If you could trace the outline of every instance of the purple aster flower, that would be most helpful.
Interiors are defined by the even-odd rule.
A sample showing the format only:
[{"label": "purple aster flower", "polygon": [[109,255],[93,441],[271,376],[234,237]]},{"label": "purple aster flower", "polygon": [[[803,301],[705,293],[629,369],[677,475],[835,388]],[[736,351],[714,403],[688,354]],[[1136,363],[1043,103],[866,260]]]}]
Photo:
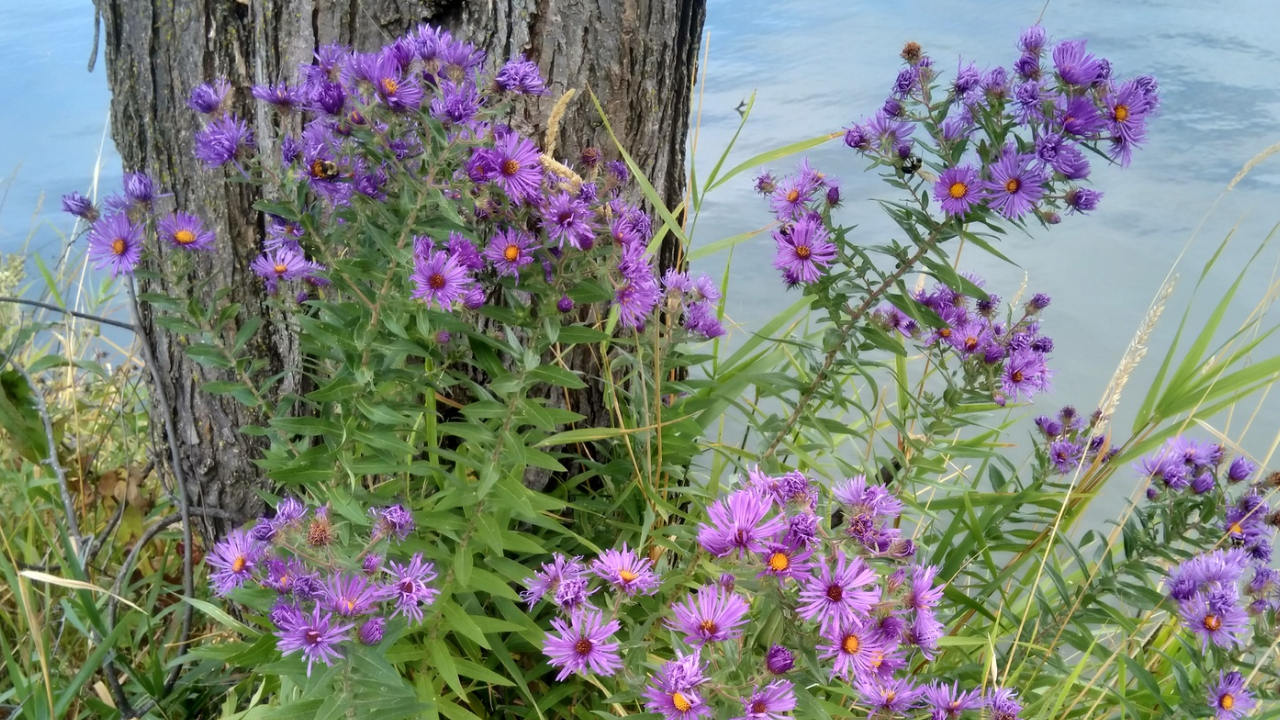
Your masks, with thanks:
[{"label": "purple aster flower", "polygon": [[1196,495],[1203,495],[1213,490],[1216,485],[1216,480],[1212,474],[1206,471],[1195,477],[1191,482],[1190,488]]},{"label": "purple aster flower", "polygon": [[347,639],[347,633],[354,628],[354,624],[342,624],[334,621],[332,614],[325,612],[317,605],[308,614],[302,614],[287,628],[283,627],[275,633],[278,638],[277,647],[283,656],[300,650],[307,663],[307,674],[309,678],[314,662],[319,661],[330,667],[335,661],[343,657],[337,646]]},{"label": "purple aster flower", "polygon": [[228,99],[232,89],[230,84],[224,79],[218,78],[209,83],[202,84],[191,91],[188,101],[188,106],[201,113],[208,114],[216,114],[220,113]]},{"label": "purple aster flower", "polygon": [[306,564],[295,558],[284,560],[272,558],[265,561],[266,571],[266,576],[262,581],[263,585],[281,594],[293,594],[295,589],[302,588],[304,597],[310,589],[318,584],[315,575],[307,570]]},{"label": "purple aster flower", "polygon": [[712,339],[724,335],[725,331],[718,317],[716,307],[708,302],[693,302],[686,308],[683,327],[691,333],[706,339]]},{"label": "purple aster flower", "polygon": [[544,94],[546,89],[537,64],[526,59],[522,53],[511,59],[499,70],[494,79],[495,85],[501,90],[518,94]]},{"label": "purple aster flower", "polygon": [[367,646],[375,646],[383,639],[386,620],[379,616],[375,616],[368,619],[360,626],[357,632],[357,636],[360,642]]},{"label": "purple aster flower", "polygon": [[569,313],[574,309],[575,305],[574,301],[569,296],[562,296],[557,302],[557,310],[561,313]]},{"label": "purple aster flower", "polygon": [[985,198],[990,207],[1010,219],[1017,219],[1029,212],[1044,193],[1042,186],[1047,179],[1042,171],[1033,165],[1034,156],[1007,153],[999,160],[990,166],[991,180],[984,184]]},{"label": "purple aster flower", "polygon": [[819,520],[816,515],[805,512],[788,517],[788,525],[786,535],[782,541],[792,546],[811,546],[817,543],[817,536]]},{"label": "purple aster flower", "polygon": [[801,175],[787,178],[780,182],[770,197],[770,206],[781,222],[796,219],[804,215],[807,210],[806,204],[810,201],[817,186],[812,180]]},{"label": "purple aster flower", "polygon": [[1083,446],[1066,438],[1060,438],[1052,441],[1049,446],[1048,451],[1049,459],[1059,474],[1069,474],[1073,472],[1079,467],[1083,454]]},{"label": "purple aster flower", "polygon": [[837,562],[834,572],[828,562],[820,563],[818,574],[802,581],[799,601],[798,614],[806,620],[816,620],[824,631],[839,625],[847,625],[867,616],[880,597],[878,589],[858,589],[876,583],[877,575],[859,556],[848,558],[842,550],[837,555]]},{"label": "purple aster flower", "polygon": [[1207,700],[1210,707],[1215,713],[1216,720],[1239,720],[1248,714],[1256,705],[1253,695],[1245,686],[1245,681],[1241,673],[1234,671],[1220,672],[1218,681],[1210,686]]},{"label": "purple aster flower", "polygon": [[384,52],[370,58],[357,71],[358,76],[372,84],[378,99],[393,111],[398,112],[417,109],[421,105],[424,93],[414,74],[406,74],[393,53]]},{"label": "purple aster flower", "polygon": [[310,109],[335,117],[343,115],[346,103],[346,93],[342,86],[338,83],[326,81],[321,81],[311,87],[309,93],[309,103]]},{"label": "purple aster flower", "polygon": [[282,112],[290,112],[303,102],[304,96],[300,89],[290,87],[285,83],[270,85],[254,85],[251,89],[251,94],[256,98],[270,104]]},{"label": "purple aster flower", "polygon": [[943,597],[944,584],[934,585],[939,570],[938,566],[912,566],[910,580],[906,583],[902,601],[902,608],[917,611],[930,610],[936,607]]},{"label": "purple aster flower", "polygon": [[533,253],[537,248],[535,239],[525,232],[512,228],[506,228],[497,232],[490,241],[483,256],[490,261],[499,275],[508,275],[518,278],[520,268],[533,262]]},{"label": "purple aster flower", "polygon": [[1062,96],[1055,102],[1056,118],[1065,133],[1079,137],[1093,138],[1105,127],[1105,120],[1091,100],[1087,97],[1079,96]]},{"label": "purple aster flower", "polygon": [[123,179],[123,189],[129,205],[144,207],[148,206],[155,196],[153,182],[144,172],[126,173]]},{"label": "purple aster flower", "polygon": [[919,69],[913,66],[909,66],[900,70],[895,80],[891,93],[898,98],[905,98],[909,96],[919,84]]},{"label": "purple aster flower", "polygon": [[831,677],[842,677],[847,680],[867,677],[875,672],[874,666],[884,655],[886,648],[874,625],[857,620],[852,622],[834,623],[822,632],[822,641],[818,645],[819,657],[823,659],[834,659]]},{"label": "purple aster flower", "polygon": [[1198,593],[1210,593],[1234,587],[1248,565],[1248,559],[1244,551],[1236,548],[1218,549],[1195,556],[1182,563],[1172,571],[1166,582],[1172,598],[1179,601],[1188,600]]},{"label": "purple aster flower", "polygon": [[632,596],[639,594],[651,595],[658,591],[660,583],[652,568],[652,562],[647,558],[641,558],[624,543],[621,550],[605,550],[592,564],[592,572],[612,585],[620,591]]},{"label": "purple aster flower", "polygon": [[1096,81],[1102,68],[1098,59],[1093,54],[1085,52],[1086,40],[1061,41],[1053,50],[1052,57],[1059,76],[1065,83],[1081,87],[1087,87]]},{"label": "purple aster flower", "polygon": [[307,274],[311,270],[310,265],[300,251],[287,247],[281,247],[273,251],[266,252],[255,259],[251,264],[251,269],[265,281],[269,292],[274,293],[279,282],[297,279]]},{"label": "purple aster flower", "polygon": [[866,127],[866,132],[883,152],[896,151],[903,145],[909,145],[909,139],[914,129],[914,124],[902,122],[886,114],[881,110],[876,113]]},{"label": "purple aster flower", "polygon": [[1228,468],[1227,475],[1227,481],[1234,483],[1246,480],[1257,470],[1257,466],[1244,456],[1238,456],[1231,461]]},{"label": "purple aster flower", "polygon": [[668,623],[669,627],[684,634],[685,640],[691,644],[700,646],[710,642],[719,642],[739,636],[746,622],[749,605],[740,595],[709,584],[700,588],[695,596],[691,594],[681,603],[673,606],[674,616]]},{"label": "purple aster flower", "polygon": [[472,272],[482,270],[485,266],[484,260],[472,241],[457,232],[450,232],[446,245],[447,250],[465,270]]},{"label": "purple aster flower", "polygon": [[160,238],[176,248],[188,250],[211,250],[215,237],[211,231],[205,230],[200,219],[194,215],[183,212],[177,212],[164,217],[158,224],[158,233]]},{"label": "purple aster flower", "polygon": [[534,201],[538,196],[543,174],[538,150],[532,142],[512,132],[497,140],[491,154],[492,165],[494,172],[492,179],[516,204]]},{"label": "purple aster flower", "polygon": [[1017,720],[1023,706],[1016,699],[1016,692],[1010,689],[996,688],[991,694],[987,702],[991,712],[991,720]]},{"label": "purple aster flower", "polygon": [[421,299],[428,304],[435,303],[446,311],[451,311],[454,304],[460,301],[472,283],[471,277],[454,256],[445,251],[430,250],[424,258],[420,255],[415,257],[415,270],[412,276],[415,286],[412,297]]},{"label": "purple aster flower", "polygon": [[194,156],[210,168],[215,168],[244,158],[254,146],[254,138],[246,123],[234,115],[228,115],[213,120],[202,130],[196,134]]},{"label": "purple aster flower", "polygon": [[888,519],[896,518],[904,508],[903,503],[885,488],[867,483],[866,475],[857,475],[852,478],[848,478],[832,487],[832,497],[848,509],[851,515],[867,514]]},{"label": "purple aster flower", "polygon": [[766,171],[760,174],[755,180],[754,186],[757,192],[762,195],[769,195],[776,189],[777,181],[772,174]]},{"label": "purple aster flower", "polygon": [[254,569],[265,553],[266,547],[239,528],[230,532],[223,540],[218,542],[207,558],[207,562],[214,571],[210,576],[210,581],[217,595],[224,596],[233,590],[242,586],[245,581],[251,577]]},{"label": "purple aster flower", "polygon": [[995,334],[989,322],[984,318],[978,318],[960,324],[952,329],[947,341],[950,345],[960,352],[961,356],[967,358],[977,355],[985,354],[985,349],[995,341]]},{"label": "purple aster flower", "polygon": [[792,685],[788,680],[776,680],[756,689],[751,696],[742,699],[743,709],[743,714],[734,720],[783,720],[796,706],[796,699]]},{"label": "purple aster flower", "polygon": [[626,164],[623,160],[611,161],[605,164],[606,172],[620,185],[624,185],[630,180],[630,172]]},{"label": "purple aster flower", "polygon": [[810,559],[814,550],[804,544],[791,545],[780,543],[770,543],[767,549],[760,556],[765,568],[759,573],[759,577],[770,576],[775,577],[780,582],[790,579],[796,580],[808,576],[811,566]]},{"label": "purple aster flower", "polygon": [[666,720],[694,720],[701,716],[714,716],[715,710],[705,702],[695,689],[707,680],[697,653],[689,655],[679,655],[677,659],[666,662],[652,678],[645,690],[646,708],[649,712],[662,714]]},{"label": "purple aster flower", "polygon": [[543,649],[549,660],[549,664],[560,669],[556,679],[561,682],[574,673],[584,674],[591,673],[606,676],[612,675],[622,666],[618,651],[619,643],[611,640],[613,634],[620,629],[620,623],[616,620],[605,621],[601,611],[593,609],[575,613],[568,624],[561,618],[552,619],[552,625],[559,636],[548,633]]},{"label": "purple aster flower", "polygon": [[339,572],[324,582],[322,594],[327,607],[338,615],[344,617],[353,617],[370,613],[374,605],[380,598],[379,589],[371,585],[363,575]]},{"label": "purple aster flower", "polygon": [[79,217],[91,223],[95,222],[99,216],[98,211],[91,200],[77,192],[73,192],[62,197],[62,207],[64,211],[74,216]]},{"label": "purple aster flower", "polygon": [[1043,51],[1046,43],[1046,33],[1042,25],[1036,24],[1022,31],[1018,44],[1018,48],[1021,52],[1031,54],[1037,55]]},{"label": "purple aster flower", "polygon": [[1119,136],[1129,143],[1134,144],[1141,143],[1145,138],[1145,118],[1154,104],[1133,80],[1122,85],[1116,92],[1108,94],[1105,99],[1106,109],[1105,119],[1108,131],[1114,136]]},{"label": "purple aster flower", "polygon": [[411,513],[402,505],[396,504],[382,509],[370,508],[369,513],[375,520],[374,537],[394,536],[400,541],[404,541],[415,528],[415,522]]},{"label": "purple aster flower", "polygon": [[1234,587],[1208,594],[1198,593],[1179,603],[1179,612],[1185,626],[1199,636],[1203,650],[1207,651],[1210,644],[1229,649],[1242,645],[1246,640],[1245,635],[1248,628],[1248,613],[1237,604],[1236,592]]},{"label": "purple aster flower", "polygon": [[361,565],[362,571],[371,576],[381,573],[385,557],[378,553],[370,553],[363,558]]},{"label": "purple aster flower", "polygon": [[845,130],[844,139],[845,144],[849,147],[864,152],[870,148],[870,141],[867,133],[867,129],[859,125],[855,125]]},{"label": "purple aster flower", "polygon": [[637,271],[624,271],[624,281],[615,289],[615,304],[619,310],[619,320],[623,327],[633,329],[642,328],[661,298],[660,290],[651,270],[646,262],[638,261],[637,266],[641,265],[650,270],[646,273]]},{"label": "purple aster flower", "polygon": [[935,197],[940,198],[943,211],[952,216],[962,216],[978,203],[982,187],[976,169],[968,165],[949,168],[942,172],[935,186]]},{"label": "purple aster flower", "polygon": [[1017,350],[1010,355],[1001,378],[1002,391],[1008,396],[1015,397],[1020,393],[1030,400],[1035,392],[1048,390],[1050,373],[1041,354],[1031,350]]},{"label": "purple aster flower", "polygon": [[407,564],[402,565],[394,561],[388,562],[388,570],[392,577],[385,587],[384,598],[394,600],[395,608],[392,617],[402,615],[414,622],[420,622],[423,616],[422,607],[433,603],[439,593],[436,589],[431,588],[426,585],[437,577],[433,563],[424,560],[421,553],[415,553]]},{"label": "purple aster flower", "polygon": [[141,224],[131,223],[127,215],[121,212],[100,219],[92,225],[88,239],[88,258],[93,262],[95,269],[102,270],[109,269],[113,277],[132,273],[140,261],[143,241],[143,228]]},{"label": "purple aster flower", "polygon": [[1086,188],[1077,188],[1069,189],[1064,196],[1064,200],[1069,208],[1069,212],[1075,213],[1077,212],[1082,213],[1094,210],[1097,206],[1103,194],[1103,193]]},{"label": "purple aster flower", "polygon": [[950,686],[936,681],[923,689],[922,697],[925,705],[930,711],[932,720],[958,720],[964,712],[981,709],[985,704],[980,688],[961,692],[957,680]]},{"label": "purple aster flower", "polygon": [[794,657],[791,651],[780,645],[772,645],[766,655],[766,667],[769,672],[774,675],[783,675],[789,672],[794,666]]},{"label": "purple aster flower", "polygon": [[981,79],[981,74],[972,62],[967,65],[960,65],[953,81],[953,89],[955,96],[958,100],[967,101],[975,90],[980,89]]},{"label": "purple aster flower", "polygon": [[557,242],[562,249],[566,240],[575,248],[586,251],[594,240],[595,230],[589,219],[592,214],[588,205],[565,191],[550,198],[541,211],[542,225],[549,239]]},{"label": "purple aster flower", "polygon": [[777,517],[765,518],[772,508],[772,501],[757,489],[747,488],[733,493],[727,498],[719,500],[708,509],[709,524],[700,524],[698,539],[703,548],[717,557],[724,557],[736,551],[743,554],[757,554],[765,551],[765,542],[783,532],[785,528],[784,519]]},{"label": "purple aster flower", "polygon": [[888,717],[898,716],[906,713],[917,705],[924,690],[914,685],[906,678],[895,679],[876,677],[872,678],[858,678],[857,688],[871,708],[871,716],[881,713]]},{"label": "purple aster flower", "polygon": [[836,246],[828,240],[828,233],[820,218],[811,215],[772,233],[778,247],[773,266],[781,271],[794,273],[801,282],[808,283],[816,282],[822,275],[825,269],[836,258]]},{"label": "purple aster flower", "polygon": [[580,562],[580,557],[569,558],[557,552],[553,557],[551,563],[544,563],[534,577],[525,581],[529,588],[521,593],[521,597],[531,608],[540,600],[549,594],[554,598],[559,587],[564,581],[584,578],[587,572],[587,567]]},{"label": "purple aster flower", "polygon": [[[1046,105],[1049,98],[1043,82],[1036,79],[1031,79],[1015,88],[1014,97],[1017,107],[1017,117],[1019,122],[1027,125],[1044,122],[1046,118]],[[1038,64],[1032,59],[1033,71],[1038,75],[1039,71]],[[1026,77],[1030,77],[1024,69],[1019,69],[1019,73]]]}]

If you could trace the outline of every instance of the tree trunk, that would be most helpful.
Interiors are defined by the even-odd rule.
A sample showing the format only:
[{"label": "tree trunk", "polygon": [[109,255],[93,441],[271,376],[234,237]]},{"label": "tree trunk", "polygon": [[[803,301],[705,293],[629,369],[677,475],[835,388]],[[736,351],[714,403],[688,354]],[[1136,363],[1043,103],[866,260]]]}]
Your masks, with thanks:
[{"label": "tree trunk", "polygon": [[[205,281],[197,301],[211,305],[213,291],[226,287],[244,309],[225,331],[232,338],[237,327],[256,315],[265,321],[255,340],[257,354],[271,360],[262,377],[299,366],[298,347],[280,317],[271,317],[261,281],[247,267],[260,250],[263,223],[251,204],[257,199],[247,185],[228,183],[222,173],[203,170],[190,151],[201,122],[185,103],[191,88],[212,78],[225,76],[237,90],[235,110],[249,122],[264,153],[278,146],[277,129],[246,92],[251,84],[295,80],[298,64],[309,62],[318,46],[337,41],[367,52],[423,22],[439,25],[485,49],[492,64],[522,52],[541,66],[551,93],[527,99],[514,122],[539,137],[552,106],[568,88],[579,91],[560,124],[557,155],[575,162],[582,148],[597,147],[606,159],[616,155],[585,90],[596,93],[617,135],[672,208],[682,200],[691,79],[705,13],[705,0],[601,0],[593,4],[564,0],[95,0],[106,26],[105,54],[112,99],[112,132],[126,169],[147,171],[178,207],[198,213],[218,236],[217,250],[197,258],[191,276]],[[249,518],[262,510],[255,490],[268,482],[252,461],[264,451],[264,439],[242,435],[240,428],[264,420],[229,397],[202,394],[201,384],[224,377],[189,360],[175,336],[159,326],[144,305],[141,320],[170,403],[178,454],[193,503]],[[581,397],[570,402],[593,424],[607,423],[602,397]],[[200,530],[209,539],[221,537],[236,522],[206,517]],[[141,290],[172,294],[177,290],[155,280],[142,282]],[[659,259],[664,268],[675,262],[675,246],[668,244]],[[282,391],[297,390],[302,375],[295,373],[280,386]],[[152,263],[166,263],[174,251],[158,247]],[[586,353],[577,359],[589,374]]]}]

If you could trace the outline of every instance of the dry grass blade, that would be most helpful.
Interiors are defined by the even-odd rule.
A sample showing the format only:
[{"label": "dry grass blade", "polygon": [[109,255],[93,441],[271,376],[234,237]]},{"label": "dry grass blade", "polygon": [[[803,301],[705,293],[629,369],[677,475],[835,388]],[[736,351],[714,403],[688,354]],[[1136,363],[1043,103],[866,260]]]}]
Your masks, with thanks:
[{"label": "dry grass blade", "polygon": [[1178,280],[1178,275],[1170,275],[1165,281],[1159,293],[1144,318],[1129,345],[1112,379],[1104,393],[1102,406],[1102,418],[1110,418],[1118,406],[1122,391],[1139,363],[1147,352],[1147,346],[1150,336],[1156,325]]},{"label": "dry grass blade", "polygon": [[106,594],[142,613],[147,614],[142,608],[123,597],[113,592],[87,582],[66,578],[35,570],[23,570],[18,573],[24,577],[38,581],[67,588],[85,590]]}]

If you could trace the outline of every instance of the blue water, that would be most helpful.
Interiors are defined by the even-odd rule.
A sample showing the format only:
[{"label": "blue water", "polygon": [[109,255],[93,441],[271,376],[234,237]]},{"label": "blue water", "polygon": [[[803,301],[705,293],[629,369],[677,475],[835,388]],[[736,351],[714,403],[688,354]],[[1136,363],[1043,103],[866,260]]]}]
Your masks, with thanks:
[{"label": "blue water", "polygon": [[[1053,39],[1088,37],[1090,49],[1110,59],[1118,77],[1149,73],[1160,79],[1163,108],[1130,169],[1095,166],[1094,186],[1106,193],[1101,209],[1089,217],[1068,217],[1055,229],[1006,238],[1001,249],[1021,265],[1015,268],[969,248],[961,267],[987,277],[989,289],[1009,298],[1022,286],[1054,296],[1045,328],[1057,341],[1054,403],[1069,402],[1086,409],[1095,405],[1151,299],[1192,232],[1204,222],[1181,264],[1181,281],[1117,417],[1124,428],[1158,363],[1204,261],[1234,226],[1235,238],[1196,302],[1192,320],[1203,318],[1242,262],[1280,218],[1280,156],[1263,163],[1233,191],[1218,200],[1226,185],[1248,160],[1280,138],[1280,52],[1274,50],[1274,29],[1280,26],[1280,4],[1265,0],[1244,0],[1225,5],[1192,1],[1053,0],[1042,19]],[[698,131],[698,167],[705,175],[739,123],[735,106],[755,90],[755,109],[728,166],[769,148],[832,131],[870,114],[881,104],[900,63],[898,52],[907,39],[921,43],[942,71],[953,72],[961,56],[984,67],[1013,62],[1017,33],[1040,15],[1043,2],[898,2],[709,0],[710,55]],[[72,224],[57,208],[59,195],[74,190],[89,192],[110,103],[101,59],[92,75],[85,70],[92,44],[92,9],[87,0],[42,0],[36,3],[0,2],[0,138],[0,173],[7,196],[0,210],[0,253],[28,249],[47,255],[59,249]],[[771,269],[772,242],[764,237],[738,247],[732,270],[728,309],[737,339],[792,302]],[[838,140],[808,153],[815,165],[843,180],[847,203],[840,220],[859,226],[852,237],[875,244],[893,231],[869,198],[892,196]],[[745,175],[708,196],[694,242],[706,243],[765,225],[770,216]],[[1270,403],[1253,419],[1244,446],[1264,456],[1280,428],[1280,404]],[[1274,252],[1250,275],[1241,293],[1246,313],[1270,279]],[[101,155],[100,192],[117,190],[121,164],[109,140]],[[1229,435],[1237,438],[1253,408],[1247,405],[1232,420]],[[700,267],[717,273],[724,259],[712,258]],[[771,167],[785,172],[790,160]]]}]

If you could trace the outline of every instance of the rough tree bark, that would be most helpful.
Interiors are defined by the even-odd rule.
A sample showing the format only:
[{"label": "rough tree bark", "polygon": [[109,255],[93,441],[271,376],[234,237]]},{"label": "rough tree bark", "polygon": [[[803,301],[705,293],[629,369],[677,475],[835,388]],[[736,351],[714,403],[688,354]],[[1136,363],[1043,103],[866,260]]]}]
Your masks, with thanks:
[{"label": "rough tree bark", "polygon": [[[253,83],[293,81],[298,63],[309,62],[316,47],[334,41],[368,51],[424,21],[439,25],[485,49],[493,63],[521,52],[541,66],[551,94],[531,100],[519,110],[523,124],[541,133],[552,104],[569,88],[579,92],[561,123],[557,156],[573,158],[586,146],[601,148],[608,159],[613,150],[585,90],[595,91],[620,139],[672,208],[682,199],[692,73],[705,13],[705,0],[432,0],[94,0],[105,21],[105,56],[112,98],[112,132],[126,169],[147,171],[181,208],[193,209],[219,234],[217,250],[198,259],[193,273],[214,288],[229,287],[244,309],[227,333],[253,315],[264,318],[257,351],[272,361],[263,376],[299,366],[296,343],[267,308],[261,282],[247,270],[249,262],[259,251],[262,228],[250,189],[201,168],[189,151],[200,121],[185,105],[190,88],[216,76],[225,77],[238,89],[236,111],[248,119],[263,147],[275,147],[275,131],[265,112],[260,114],[245,89]],[[142,320],[171,405],[179,456],[193,503],[250,518],[262,509],[254,490],[267,482],[252,462],[263,450],[261,439],[243,435],[238,429],[261,420],[230,398],[205,395],[198,388],[219,375],[188,360],[175,336],[158,326],[144,306]],[[592,422],[604,419],[602,398],[585,397],[574,407]],[[206,517],[200,530],[206,538],[218,538],[236,523]],[[660,262],[665,267],[674,262],[674,247],[666,247]],[[172,292],[156,280],[140,290]],[[166,249],[160,247],[155,262],[164,264]],[[301,381],[296,375],[284,384],[287,390]]]}]

